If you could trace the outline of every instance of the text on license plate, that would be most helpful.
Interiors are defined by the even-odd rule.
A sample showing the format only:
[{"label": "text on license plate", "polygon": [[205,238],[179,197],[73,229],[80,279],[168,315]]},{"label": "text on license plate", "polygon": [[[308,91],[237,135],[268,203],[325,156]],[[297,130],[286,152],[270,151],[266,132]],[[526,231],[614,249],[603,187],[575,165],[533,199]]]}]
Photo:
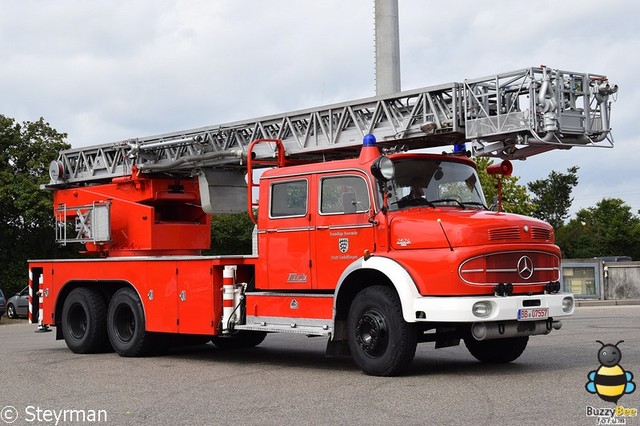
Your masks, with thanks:
[{"label": "text on license plate", "polygon": [[530,321],[544,319],[548,318],[548,308],[523,308],[518,310],[518,320],[523,321]]}]

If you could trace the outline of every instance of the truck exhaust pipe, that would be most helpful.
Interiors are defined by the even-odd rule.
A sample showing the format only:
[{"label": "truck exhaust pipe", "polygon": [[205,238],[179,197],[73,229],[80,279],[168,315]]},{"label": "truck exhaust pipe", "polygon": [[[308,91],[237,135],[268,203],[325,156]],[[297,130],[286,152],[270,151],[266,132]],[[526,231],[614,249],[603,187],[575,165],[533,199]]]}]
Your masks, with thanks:
[{"label": "truck exhaust pipe", "polygon": [[480,322],[474,323],[471,327],[471,333],[474,338],[479,341],[495,339],[549,334],[553,329],[558,330],[562,327],[561,321],[547,320],[546,321],[524,322],[513,321],[505,322],[492,322],[488,323]]}]

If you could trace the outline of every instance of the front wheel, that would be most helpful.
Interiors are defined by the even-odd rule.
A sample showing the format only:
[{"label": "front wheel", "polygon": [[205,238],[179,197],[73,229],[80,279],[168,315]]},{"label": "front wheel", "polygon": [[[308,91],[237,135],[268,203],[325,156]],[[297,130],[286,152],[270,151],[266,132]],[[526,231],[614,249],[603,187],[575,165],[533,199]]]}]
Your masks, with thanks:
[{"label": "front wheel", "polygon": [[140,299],[135,291],[130,288],[122,288],[115,293],[109,304],[107,319],[107,327],[109,339],[114,350],[121,356],[131,357],[147,355],[153,347],[153,335],[145,330],[145,322],[144,311]]},{"label": "front wheel", "polygon": [[402,373],[411,363],[415,355],[417,340],[415,325],[404,321],[399,298],[393,289],[383,286],[373,286],[362,290],[355,298],[349,311],[347,323],[348,329],[348,342],[351,354],[355,362],[366,374],[378,376],[393,376]]},{"label": "front wheel", "polygon": [[497,339],[479,341],[470,336],[465,339],[465,344],[471,354],[479,361],[487,363],[508,363],[513,361],[519,357],[524,351],[527,345],[529,336]]}]

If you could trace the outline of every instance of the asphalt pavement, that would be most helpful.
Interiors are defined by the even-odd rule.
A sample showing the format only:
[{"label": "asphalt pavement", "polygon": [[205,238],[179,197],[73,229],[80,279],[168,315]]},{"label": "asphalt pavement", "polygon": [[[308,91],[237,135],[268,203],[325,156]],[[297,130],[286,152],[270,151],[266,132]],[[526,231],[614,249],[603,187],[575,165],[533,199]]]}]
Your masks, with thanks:
[{"label": "asphalt pavement", "polygon": [[[612,306],[578,306],[573,317],[563,321],[563,327],[547,336],[533,336],[523,355],[512,364],[494,365],[478,363],[463,346],[438,349],[427,343],[419,345],[415,360],[406,376],[387,378],[366,376],[349,360],[324,357],[326,339],[294,335],[270,335],[259,347],[235,352],[222,351],[210,344],[181,348],[162,356],[143,358],[123,358],[114,353],[79,355],[71,353],[62,341],[56,341],[53,333],[37,334],[33,324],[0,322],[0,374],[2,386],[0,421],[13,420],[14,425],[51,425],[55,424],[170,425],[412,425],[595,425],[611,419],[588,414],[590,409],[611,408],[616,406],[587,391],[588,374],[599,369],[598,352],[601,346],[596,340],[619,345],[622,355],[619,364],[634,375],[636,385],[640,376],[640,305]],[[640,390],[621,396],[617,405],[630,409],[640,409]],[[629,425],[640,425],[637,415],[615,418]]]}]

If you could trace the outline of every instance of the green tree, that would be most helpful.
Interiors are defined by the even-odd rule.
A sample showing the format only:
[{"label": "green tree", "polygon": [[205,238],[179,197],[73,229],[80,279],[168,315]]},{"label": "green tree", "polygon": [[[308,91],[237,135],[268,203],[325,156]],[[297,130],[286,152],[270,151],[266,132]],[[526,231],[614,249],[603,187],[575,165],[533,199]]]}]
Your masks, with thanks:
[{"label": "green tree", "polygon": [[533,201],[535,208],[532,215],[551,224],[557,230],[564,224],[565,220],[569,217],[568,212],[574,199],[571,196],[572,190],[578,184],[577,165],[567,169],[567,173],[561,173],[554,171],[550,173],[547,179],[541,179],[529,183],[528,188],[534,195]]},{"label": "green tree", "polygon": [[[503,210],[507,212],[531,216],[535,208],[525,186],[518,184],[519,177],[515,176],[503,177],[502,183],[503,205]],[[486,157],[476,157],[475,160],[477,167],[481,185],[488,204],[491,205],[497,196],[497,181],[490,175],[486,171],[487,167],[493,163],[493,159]]]},{"label": "green tree", "polygon": [[220,255],[239,255],[252,253],[252,234],[254,225],[247,213],[240,213],[236,214],[217,214],[212,216],[212,240],[211,249],[207,254]]},{"label": "green tree", "polygon": [[615,256],[622,255],[629,256],[636,260],[640,259],[640,218],[632,213],[631,208],[620,199],[616,198],[604,198],[596,206],[578,211],[575,218],[571,220],[558,231],[557,242],[563,251],[564,256],[568,258],[589,258],[603,256]]},{"label": "green tree", "polygon": [[0,207],[0,263],[4,267],[0,279],[0,286],[8,296],[21,289],[27,282],[27,259],[51,257],[57,252],[54,238],[51,194],[40,189],[40,185],[48,183],[48,167],[59,151],[71,147],[63,140],[68,136],[55,130],[41,118],[35,122],[16,123],[15,119],[0,115]]}]

